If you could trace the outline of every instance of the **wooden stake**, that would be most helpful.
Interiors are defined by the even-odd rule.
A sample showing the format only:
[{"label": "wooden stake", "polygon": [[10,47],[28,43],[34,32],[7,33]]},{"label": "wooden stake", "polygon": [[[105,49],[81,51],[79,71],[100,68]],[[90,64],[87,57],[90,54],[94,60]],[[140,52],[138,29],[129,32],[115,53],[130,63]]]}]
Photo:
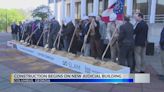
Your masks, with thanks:
[{"label": "wooden stake", "polygon": [[23,28],[23,33],[21,38],[20,43],[23,43],[24,42],[23,37],[24,39],[25,28]]},{"label": "wooden stake", "polygon": [[57,35],[54,42],[53,46],[54,46],[51,50],[51,53],[54,53],[56,51],[56,47],[55,47],[57,41],[59,37],[59,34],[57,34]]},{"label": "wooden stake", "polygon": [[50,30],[49,30],[47,35],[47,39],[46,44],[44,47],[44,48],[48,48],[49,34]]},{"label": "wooden stake", "polygon": [[[104,52],[103,53],[101,60],[102,59],[103,60],[109,47],[111,46],[111,43],[112,42],[110,42],[109,42]],[[115,28],[115,30],[111,38],[111,41],[112,41],[113,38],[117,31],[117,28]]]},{"label": "wooden stake", "polygon": [[78,28],[77,26],[76,26],[73,34],[69,45],[68,51],[69,53],[71,48],[75,35]]},{"label": "wooden stake", "polygon": [[43,36],[45,32],[43,30],[42,34],[41,34],[39,39],[35,47],[37,47],[39,44],[41,40],[41,39]]},{"label": "wooden stake", "polygon": [[[59,41],[61,36],[59,33],[61,33],[62,30],[64,28],[61,26],[59,33],[57,35],[55,39],[54,44],[53,44],[54,48],[51,49],[51,53],[54,53],[54,51],[56,51],[56,47],[55,47],[58,39],[58,43],[57,46],[59,46],[60,41]],[[58,47],[57,47],[58,48]]]},{"label": "wooden stake", "polygon": [[31,38],[33,35],[39,28],[38,27],[31,33],[32,34],[28,36],[25,40],[26,43],[29,39],[31,42]]},{"label": "wooden stake", "polygon": [[[84,38],[84,40],[81,50],[81,54],[84,48],[86,43],[90,32],[93,24],[93,22],[91,22],[90,26],[86,35]],[[85,37],[86,37],[86,38],[85,39]]]}]

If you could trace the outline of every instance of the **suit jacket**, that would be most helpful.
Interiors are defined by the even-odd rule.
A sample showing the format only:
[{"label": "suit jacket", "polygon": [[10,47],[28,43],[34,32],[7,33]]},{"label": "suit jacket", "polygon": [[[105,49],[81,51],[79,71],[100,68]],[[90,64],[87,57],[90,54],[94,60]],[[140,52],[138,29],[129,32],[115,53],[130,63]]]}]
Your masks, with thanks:
[{"label": "suit jacket", "polygon": [[107,31],[107,29],[106,31],[107,27],[105,23],[106,22],[100,21],[99,22],[99,26],[100,24],[99,28],[99,32],[101,36],[101,39],[104,39],[102,40],[106,39]]},{"label": "suit jacket", "polygon": [[160,42],[161,51],[162,50],[164,50],[164,27],[161,33]]},{"label": "suit jacket", "polygon": [[19,25],[18,24],[18,29],[20,34],[23,33],[24,29],[23,24]]},{"label": "suit jacket", "polygon": [[143,20],[139,22],[136,27],[134,31],[135,37],[135,46],[140,46],[145,47],[146,45],[148,33],[148,26],[145,21],[143,21]]},{"label": "suit jacket", "polygon": [[57,35],[57,33],[58,33],[60,29],[60,25],[58,21],[53,21],[50,26],[50,29],[49,36],[52,37],[55,35]]},{"label": "suit jacket", "polygon": [[118,39],[119,46],[123,46],[121,45],[128,46],[134,46],[134,42],[133,33],[134,32],[133,29],[133,25],[130,23],[128,22],[120,26],[120,29]]},{"label": "suit jacket", "polygon": [[110,33],[110,37],[107,38],[111,38],[108,40],[110,41],[110,45],[113,46],[118,45],[116,44],[118,40],[119,30],[119,28],[121,24],[120,23],[112,22],[110,23],[108,23],[107,27],[107,31],[109,35]]},{"label": "suit jacket", "polygon": [[18,25],[14,24],[12,25],[11,26],[12,34],[17,34],[19,30],[19,29]]},{"label": "suit jacket", "polygon": [[[100,40],[101,38],[101,36],[99,30],[99,23],[100,22],[96,21],[96,25],[97,25],[95,28],[95,35],[94,35],[96,40]],[[89,26],[87,28],[91,27],[90,26],[90,24],[89,22],[87,26]],[[91,36],[90,34],[88,38],[91,38],[89,37]],[[90,33],[91,34],[91,30]]]},{"label": "suit jacket", "polygon": [[88,23],[89,22],[82,22],[82,24],[80,26],[81,31],[82,35],[83,38],[87,33],[89,28]]},{"label": "suit jacket", "polygon": [[63,37],[65,37],[69,40],[71,40],[73,33],[75,29],[75,28],[72,22],[70,22],[65,26],[63,26],[63,30],[62,33]]}]

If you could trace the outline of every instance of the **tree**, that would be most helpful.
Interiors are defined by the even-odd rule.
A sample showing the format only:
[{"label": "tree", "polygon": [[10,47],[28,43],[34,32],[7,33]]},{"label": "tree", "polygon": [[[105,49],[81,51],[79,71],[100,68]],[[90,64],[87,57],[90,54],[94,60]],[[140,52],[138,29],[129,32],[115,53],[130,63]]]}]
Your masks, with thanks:
[{"label": "tree", "polygon": [[44,5],[42,5],[38,7],[34,10],[33,9],[32,16],[34,17],[38,17],[42,19],[47,18],[49,17],[50,13],[49,7]]},{"label": "tree", "polygon": [[21,12],[19,10],[13,9],[8,10],[6,9],[0,9],[0,31],[4,30],[14,22],[18,22],[17,23],[20,21],[23,21],[25,19],[25,15]]}]

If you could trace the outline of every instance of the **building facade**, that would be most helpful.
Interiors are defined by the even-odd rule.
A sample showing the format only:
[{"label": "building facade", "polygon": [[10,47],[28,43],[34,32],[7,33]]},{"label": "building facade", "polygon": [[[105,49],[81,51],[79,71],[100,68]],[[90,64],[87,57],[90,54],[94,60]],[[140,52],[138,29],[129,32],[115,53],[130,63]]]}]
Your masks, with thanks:
[{"label": "building facade", "polygon": [[[55,17],[60,21],[64,18],[67,17],[71,17],[73,19],[80,19],[84,16],[88,15],[90,13],[94,13],[96,15],[101,15],[101,14],[108,6],[110,2],[109,1],[111,0],[49,0],[49,3],[50,9]],[[144,15],[144,19],[149,23],[164,23],[164,13],[162,9],[164,9],[164,0],[125,0],[124,13],[125,15],[132,16],[134,11],[137,9],[139,9]]]}]

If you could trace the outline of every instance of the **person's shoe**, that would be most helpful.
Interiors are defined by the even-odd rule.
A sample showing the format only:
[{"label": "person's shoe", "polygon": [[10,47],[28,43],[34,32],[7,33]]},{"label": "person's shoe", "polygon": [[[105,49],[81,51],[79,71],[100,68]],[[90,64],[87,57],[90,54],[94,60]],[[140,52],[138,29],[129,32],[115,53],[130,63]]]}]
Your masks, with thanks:
[{"label": "person's shoe", "polygon": [[94,59],[101,60],[101,58],[99,57],[97,57]]},{"label": "person's shoe", "polygon": [[159,74],[156,76],[160,77],[164,77],[164,75]]},{"label": "person's shoe", "polygon": [[136,73],[138,73],[134,71],[129,72],[133,74]]},{"label": "person's shoe", "polygon": [[145,73],[145,71],[140,71],[140,73]]},{"label": "person's shoe", "polygon": [[164,75],[157,75],[159,79],[160,80],[164,81]]},{"label": "person's shoe", "polygon": [[164,82],[164,77],[159,77],[159,81],[160,80]]},{"label": "person's shoe", "polygon": [[141,72],[135,71],[133,72],[135,73],[139,73]]}]

